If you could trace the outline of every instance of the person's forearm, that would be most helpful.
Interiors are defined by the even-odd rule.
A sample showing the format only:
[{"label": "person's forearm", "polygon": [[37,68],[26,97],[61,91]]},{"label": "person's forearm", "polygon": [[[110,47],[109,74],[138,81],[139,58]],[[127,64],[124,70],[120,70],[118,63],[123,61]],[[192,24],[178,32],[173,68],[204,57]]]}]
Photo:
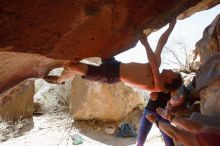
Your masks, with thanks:
[{"label": "person's forearm", "polygon": [[155,56],[154,53],[150,47],[150,46],[147,40],[146,40],[143,42],[142,43],[145,48],[146,53],[149,63],[151,62],[151,58],[153,58]]},{"label": "person's forearm", "polygon": [[154,52],[153,52],[147,39],[145,35],[143,34],[142,36],[141,34],[140,41],[145,48],[146,53],[147,57],[149,60],[150,61],[149,57],[150,58],[152,58],[154,56]]},{"label": "person's forearm", "polygon": [[197,122],[193,121],[189,119],[177,117],[173,117],[172,121],[171,122],[177,126],[178,126],[188,131],[190,131],[194,133],[195,133],[203,129],[204,127],[203,125]]},{"label": "person's forearm", "polygon": [[168,39],[170,34],[170,33],[173,31],[169,29],[165,31],[160,38],[158,42],[158,44],[156,48],[156,52],[159,56],[161,53],[163,48],[167,42]]},{"label": "person's forearm", "polygon": [[161,45],[165,45],[169,37],[169,36],[171,33],[175,25],[173,25],[169,26],[169,27],[162,35],[159,40],[159,41]]},{"label": "person's forearm", "polygon": [[162,121],[158,121],[158,128],[168,135],[168,136],[177,141],[178,140],[177,135],[178,137],[179,130],[175,127],[173,125],[166,123]]},{"label": "person's forearm", "polygon": [[161,45],[165,45],[169,37],[169,36],[173,30],[175,26],[176,22],[177,21],[174,21],[170,23],[168,29],[164,32],[159,40],[159,42]]},{"label": "person's forearm", "polygon": [[165,123],[161,121],[159,121],[158,124],[159,129],[160,129],[170,137],[174,140],[186,146],[199,146],[199,144],[197,142],[193,133],[180,129],[169,124]]},{"label": "person's forearm", "polygon": [[165,90],[164,87],[163,82],[161,76],[159,72],[159,68],[158,70],[159,67],[155,67],[151,65],[153,77],[155,89],[154,93],[155,92],[161,92]]},{"label": "person's forearm", "polygon": [[157,63],[157,59],[155,55],[151,49],[147,49],[146,47],[146,50],[149,61],[150,67],[151,65],[152,74],[154,82],[154,88],[153,92],[159,92],[164,91],[164,87],[161,76],[160,75],[159,71],[159,67]]},{"label": "person's forearm", "polygon": [[168,39],[175,25],[176,21],[173,21],[170,25],[169,23],[169,28],[163,33],[158,42],[155,53],[158,59],[158,63],[160,66],[161,60],[161,56],[160,58],[162,50],[167,42]]}]

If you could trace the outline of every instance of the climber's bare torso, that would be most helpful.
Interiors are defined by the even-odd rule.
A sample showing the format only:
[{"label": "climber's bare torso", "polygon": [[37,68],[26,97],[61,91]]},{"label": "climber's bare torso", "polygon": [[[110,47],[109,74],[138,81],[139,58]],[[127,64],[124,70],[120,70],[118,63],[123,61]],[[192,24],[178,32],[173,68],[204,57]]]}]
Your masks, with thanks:
[{"label": "climber's bare torso", "polygon": [[151,89],[154,85],[154,83],[151,68],[150,64],[130,63],[125,63],[127,64],[121,63],[120,66],[120,80],[126,84],[143,89]]}]

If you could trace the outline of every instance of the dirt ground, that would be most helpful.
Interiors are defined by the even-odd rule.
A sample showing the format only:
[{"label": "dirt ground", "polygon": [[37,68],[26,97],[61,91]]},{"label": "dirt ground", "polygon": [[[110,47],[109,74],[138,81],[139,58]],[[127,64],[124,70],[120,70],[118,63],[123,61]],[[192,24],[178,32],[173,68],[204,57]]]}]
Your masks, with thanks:
[{"label": "dirt ground", "polygon": [[[99,124],[90,122],[83,122],[75,121],[70,117],[69,113],[63,112],[57,112],[55,113],[46,114],[39,116],[35,116],[32,118],[23,120],[21,125],[21,121],[19,126],[12,128],[6,126],[5,132],[2,126],[0,132],[2,132],[1,137],[2,142],[0,144],[2,146],[73,146],[72,142],[71,135],[78,134],[83,137],[84,142],[78,146],[135,146],[137,138],[118,138],[114,135],[105,135],[104,129],[109,125],[115,125],[111,123],[103,123]],[[151,131],[145,144],[145,146],[162,146],[164,145],[158,129],[154,125]],[[11,130],[11,134],[7,132]]]}]

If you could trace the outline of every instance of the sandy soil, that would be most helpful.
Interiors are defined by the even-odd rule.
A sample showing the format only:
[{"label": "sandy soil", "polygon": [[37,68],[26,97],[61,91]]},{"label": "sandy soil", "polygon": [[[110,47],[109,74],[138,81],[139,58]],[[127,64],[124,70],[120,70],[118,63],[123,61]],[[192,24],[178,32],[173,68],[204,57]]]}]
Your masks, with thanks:
[{"label": "sandy soil", "polygon": [[[96,123],[80,122],[75,122],[70,118],[69,113],[59,112],[57,113],[47,114],[40,116],[35,116],[31,119],[27,119],[22,122],[24,126],[15,133],[11,137],[9,136],[4,138],[5,141],[0,143],[1,146],[73,146],[72,142],[71,135],[78,134],[82,136],[84,140],[84,143],[78,146],[136,146],[136,138],[118,138],[113,135],[106,135],[104,131],[105,127],[109,124],[101,124],[97,125]],[[151,131],[145,144],[145,146],[162,146],[164,145],[158,129],[154,125]]]}]

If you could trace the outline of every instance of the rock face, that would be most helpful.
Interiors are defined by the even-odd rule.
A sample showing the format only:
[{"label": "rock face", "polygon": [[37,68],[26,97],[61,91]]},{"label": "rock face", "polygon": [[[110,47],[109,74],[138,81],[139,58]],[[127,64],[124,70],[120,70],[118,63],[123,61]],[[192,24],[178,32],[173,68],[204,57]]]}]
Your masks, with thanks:
[{"label": "rock face", "polygon": [[[57,1],[45,0],[41,1],[37,0],[22,0],[16,1],[0,0],[0,25],[0,51],[6,51],[36,53],[49,57],[63,59],[77,60],[93,56],[98,56],[104,58],[108,58],[114,55],[130,48],[136,44],[138,40],[138,35],[142,30],[147,29],[147,32],[160,28],[180,14],[188,16],[190,14],[200,10],[209,8],[219,3],[219,0],[168,0],[164,1],[158,0],[103,0],[61,0]],[[192,10],[187,11],[190,7]]]},{"label": "rock face", "polygon": [[203,33],[203,37],[196,43],[195,56],[196,54],[195,58],[198,57],[200,58],[200,64],[202,64],[200,67],[197,77],[196,82],[196,86],[197,90],[201,90],[203,88],[207,86],[213,82],[220,77],[220,72],[219,68],[220,64],[219,59],[220,61],[220,56],[219,52],[220,48],[219,43],[220,45],[220,13],[207,28],[206,26],[206,28]]},{"label": "rock face", "polygon": [[206,26],[206,28],[203,33],[203,37],[196,43],[195,56],[194,58],[196,59],[198,56],[200,59],[201,64],[205,63],[205,61],[211,57],[213,55],[219,52],[220,36],[220,13],[207,28]]},{"label": "rock face", "polygon": [[201,64],[199,71],[197,75],[196,84],[196,88],[199,92],[200,90],[201,105],[201,109],[202,113],[217,117],[218,116],[220,116],[220,102],[219,98],[220,88],[219,89],[220,83],[220,54],[219,52],[220,48],[219,43],[220,45],[220,16],[219,14],[216,18],[204,31],[202,39],[197,43],[196,53],[200,56],[201,60]]},{"label": "rock face", "polygon": [[219,1],[207,0],[203,0],[205,1],[202,1],[196,5],[190,8],[183,13],[178,16],[178,19],[183,19],[192,15],[193,13],[204,10],[205,9],[209,9],[210,7],[211,6],[219,4]]},{"label": "rock face", "polygon": [[25,53],[5,52],[0,52],[0,93],[14,86],[19,83],[28,78],[42,78],[48,74],[48,72],[54,68],[61,66],[64,62],[63,60],[57,60],[48,58],[37,54]]},{"label": "rock face", "polygon": [[196,87],[198,91],[208,86],[213,83],[220,78],[220,53],[218,53],[214,55],[211,58],[207,59],[207,60],[202,66],[201,64],[199,71],[197,75],[196,83]]},{"label": "rock face", "polygon": [[215,82],[211,84],[206,88],[202,89],[200,93],[201,98],[201,102],[200,106],[201,108],[201,112],[208,115],[216,117],[220,117],[220,102],[219,98],[220,92],[219,85],[220,87],[220,77],[219,79],[215,81]]},{"label": "rock face", "polygon": [[220,83],[220,53],[217,54],[213,56],[209,59],[201,66],[200,71],[196,80],[196,84],[197,90],[200,90],[201,106],[200,104],[201,111],[202,113],[207,114],[211,116],[219,117],[220,115],[220,102],[219,98],[220,88],[219,89]]},{"label": "rock face", "polygon": [[17,120],[21,118],[31,117],[33,114],[33,97],[35,93],[34,81],[24,81],[8,91],[0,95],[0,115],[8,120]]},{"label": "rock face", "polygon": [[102,84],[97,82],[93,82],[82,79],[81,78],[80,76],[76,76],[73,81],[72,84],[72,93],[70,109],[72,115],[77,119],[96,119],[106,121],[118,121],[122,119],[138,105],[140,104],[144,104],[144,99],[146,95],[144,93],[137,90],[121,83],[118,83],[114,85]]},{"label": "rock face", "polygon": [[[21,57],[14,55],[3,56],[5,52],[37,53],[50,58],[77,61],[88,57],[97,56],[105,59],[111,57],[132,47],[137,43],[139,34],[144,30],[148,33],[160,28],[172,20],[181,13],[181,20],[197,11],[210,8],[218,4],[220,0],[168,0],[164,1],[158,0],[77,0],[61,0],[57,1],[45,0],[41,1],[37,0],[14,0],[16,1],[0,0],[0,52],[4,52],[0,56],[0,73],[10,72],[0,79],[0,93],[7,89],[28,78],[33,77],[40,77],[37,68],[41,65],[41,70],[47,71],[49,68],[54,67],[54,61],[41,57],[37,58],[30,55]],[[35,58],[34,61],[31,57]]]}]

